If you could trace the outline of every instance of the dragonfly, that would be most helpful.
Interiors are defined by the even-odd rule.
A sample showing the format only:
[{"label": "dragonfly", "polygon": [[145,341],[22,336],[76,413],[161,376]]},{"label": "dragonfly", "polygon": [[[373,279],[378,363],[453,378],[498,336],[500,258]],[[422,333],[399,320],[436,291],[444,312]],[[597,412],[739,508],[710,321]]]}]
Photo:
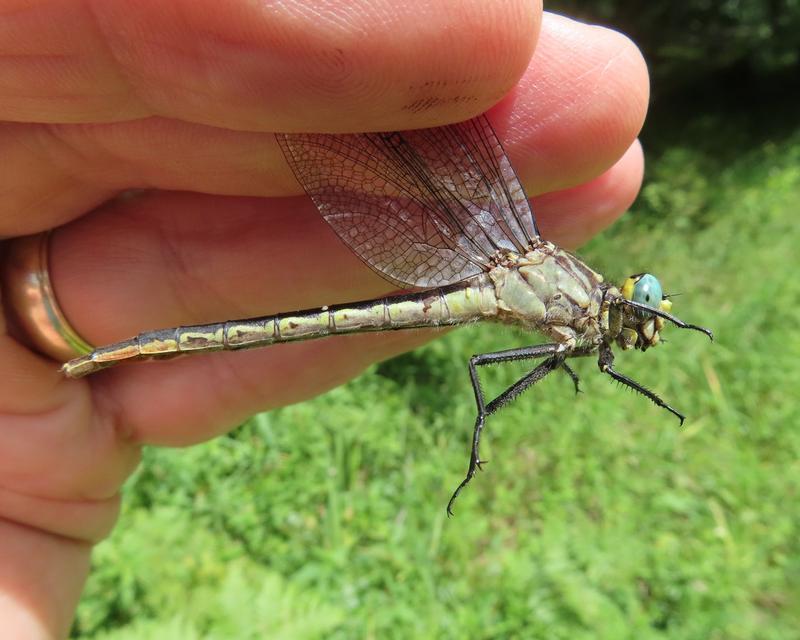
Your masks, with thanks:
[{"label": "dragonfly", "polygon": [[[375,299],[253,318],[143,332],[130,339],[99,348],[62,365],[68,377],[83,377],[124,361],[170,358],[176,355],[240,349],[361,332],[456,326],[485,320],[508,324],[544,335],[548,342],[471,356],[467,366],[477,408],[467,472],[448,502],[447,513],[452,516],[454,501],[484,463],[478,450],[486,419],[554,371],[563,370],[578,388],[579,379],[567,360],[596,354],[600,371],[684,421],[685,416],[661,399],[657,394],[615,369],[613,348],[646,350],[659,344],[664,323],[714,336],[709,329],[685,322],[671,314],[672,303],[656,277],[648,273],[633,274],[617,288],[573,254],[541,237],[528,197],[485,114],[467,121],[435,128],[376,133],[342,134],[277,134],[278,141],[292,171],[327,223],[363,262],[390,283],[408,292]],[[486,397],[477,374],[481,367],[515,361],[537,361],[528,372],[492,399]]]}]

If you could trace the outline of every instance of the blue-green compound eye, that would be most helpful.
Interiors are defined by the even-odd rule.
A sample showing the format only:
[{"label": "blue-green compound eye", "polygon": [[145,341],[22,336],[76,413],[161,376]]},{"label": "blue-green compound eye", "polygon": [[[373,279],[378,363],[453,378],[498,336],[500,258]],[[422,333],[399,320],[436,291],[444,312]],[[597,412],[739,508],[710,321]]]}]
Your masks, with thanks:
[{"label": "blue-green compound eye", "polygon": [[654,308],[658,308],[662,300],[663,294],[661,285],[657,278],[650,274],[643,274],[634,286],[632,300],[639,303],[645,304]]}]

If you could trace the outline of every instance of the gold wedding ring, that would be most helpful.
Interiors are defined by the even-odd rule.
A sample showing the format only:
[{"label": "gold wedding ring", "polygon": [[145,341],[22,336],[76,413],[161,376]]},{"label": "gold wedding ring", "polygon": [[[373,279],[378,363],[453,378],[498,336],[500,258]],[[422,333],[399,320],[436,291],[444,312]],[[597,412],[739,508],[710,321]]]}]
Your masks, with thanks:
[{"label": "gold wedding ring", "polygon": [[50,279],[49,261],[51,230],[39,234],[17,238],[8,242],[2,273],[2,293],[8,319],[24,336],[31,347],[45,355],[59,361],[63,361],[91,352],[93,347],[72,328],[60,307]]}]

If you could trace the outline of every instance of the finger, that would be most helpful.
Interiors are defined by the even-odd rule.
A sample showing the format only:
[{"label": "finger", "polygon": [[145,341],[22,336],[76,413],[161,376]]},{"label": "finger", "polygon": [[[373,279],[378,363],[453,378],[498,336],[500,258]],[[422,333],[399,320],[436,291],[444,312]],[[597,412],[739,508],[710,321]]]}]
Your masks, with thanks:
[{"label": "finger", "polygon": [[[32,520],[40,511],[44,517],[69,508],[60,501],[82,499],[104,502],[113,499],[121,483],[133,470],[139,459],[139,448],[127,440],[114,424],[94,422],[92,414],[93,400],[89,389],[70,388],[66,385],[56,365],[24,348],[4,334],[0,339],[0,473],[0,514],[36,526],[45,526]],[[50,503],[47,509],[41,510],[33,507],[42,502]],[[17,493],[17,499],[12,501],[12,492]],[[10,514],[12,503],[16,511]]]},{"label": "finger", "polygon": [[560,16],[546,13],[538,45],[528,70],[507,98],[492,112],[499,136],[512,151],[511,159],[518,171],[530,177],[529,192],[534,195],[579,185],[599,175],[613,165],[634,142],[644,122],[649,98],[649,81],[646,63],[635,44],[619,32],[601,27],[582,24]]},{"label": "finger", "polygon": [[[63,535],[94,540],[109,528],[116,515],[116,494],[121,483],[133,470],[139,459],[139,448],[128,440],[109,423],[97,424],[92,420],[92,398],[89,389],[70,388],[52,361],[36,355],[8,335],[0,313],[0,375],[0,516]],[[88,500],[90,504],[75,504],[73,500]]]},{"label": "finger", "polygon": [[[21,490],[0,487],[0,522],[6,520],[70,539],[95,543],[100,541],[109,535],[119,515],[120,501],[118,493],[109,498],[100,500],[88,498],[80,493],[76,493],[68,497],[37,496],[28,494]],[[100,458],[90,462],[100,467],[108,466],[114,462]],[[55,479],[48,490],[53,492],[58,486]]]},{"label": "finger", "polygon": [[0,67],[0,119],[28,122],[108,122],[158,115],[233,129],[290,131],[314,121],[320,131],[397,128],[440,124],[453,117],[466,117],[490,106],[512,86],[524,69],[533,48],[541,14],[541,5],[523,0],[453,0],[435,3],[362,0],[342,2],[218,3],[196,0],[93,3],[46,0],[31,11],[8,11],[3,17],[4,64]]},{"label": "finger", "polygon": [[[235,131],[159,118],[105,125],[46,127],[21,124],[0,129],[0,142],[9,161],[9,170],[0,174],[0,188],[6,195],[0,213],[0,234],[30,233],[57,225],[95,206],[112,192],[132,186],[145,186],[228,195],[288,195],[301,193],[272,134]],[[513,93],[489,114],[530,195],[582,184],[611,166],[634,141],[646,113],[648,89],[646,67],[636,47],[619,33],[547,14],[534,60]]]},{"label": "finger", "polygon": [[[214,229],[220,250],[214,259],[198,245],[194,257],[160,249],[138,254],[149,241],[144,236],[128,237],[128,232],[106,234],[108,226],[96,221],[98,231],[92,231],[90,220],[63,230],[53,261],[71,252],[85,256],[78,248],[111,246],[109,255],[92,256],[101,261],[116,253],[119,268],[105,273],[125,279],[119,290],[109,281],[96,278],[97,264],[85,261],[82,272],[71,272],[75,265],[64,264],[55,275],[63,301],[72,300],[76,316],[113,340],[124,335],[119,326],[130,326],[132,334],[144,327],[216,320],[232,316],[249,316],[372,297],[387,292],[388,285],[358,262],[311,208],[301,207],[289,219],[242,214],[244,234],[228,230],[222,225]],[[135,440],[163,444],[188,444],[214,435],[254,412],[307,398],[349,379],[371,363],[410,348],[432,337],[432,332],[393,332],[382,335],[349,336],[289,345],[277,345],[263,350],[192,357],[181,360],[123,367],[94,377],[95,397],[106,399],[108,409],[101,420],[117,423],[122,419]],[[586,233],[574,230],[578,226],[598,227],[618,216],[635,195],[642,177],[642,154],[636,144],[616,166],[597,179],[576,189],[545,195],[535,202],[543,228],[577,239]],[[176,279],[165,280],[159,273],[163,266],[148,258],[163,255],[181,265]],[[112,209],[106,213],[112,221],[126,221],[128,230],[149,228],[130,213]],[[167,198],[166,208],[177,213],[177,198],[190,198],[198,214],[199,196],[161,194],[151,206]],[[157,238],[173,237],[182,248],[180,225],[172,215],[170,231],[150,229]],[[92,304],[74,305],[80,292],[96,301]],[[262,249],[253,253],[251,243],[260,243]],[[88,324],[77,324],[82,332],[90,331]],[[264,256],[254,266],[252,255]],[[262,237],[259,228],[270,231]],[[572,218],[564,214],[574,209]]]},{"label": "finger", "polygon": [[566,248],[573,249],[580,246],[608,226],[630,207],[638,195],[644,175],[644,157],[641,145],[637,139],[611,168],[587,183],[568,189],[544,194],[534,199],[534,207],[543,237],[555,239],[556,243]]},{"label": "finger", "polygon": [[6,335],[0,337],[0,485],[0,522],[5,519],[63,536],[88,541],[96,541],[107,535],[118,513],[118,487],[133,470],[139,459],[139,447],[119,432],[110,421],[93,419],[91,389],[68,386],[54,364],[24,348]]},{"label": "finger", "polygon": [[91,549],[90,545],[47,533],[16,523],[0,519],[0,618],[3,622],[3,634],[8,638],[67,638],[82,588],[89,570]]}]

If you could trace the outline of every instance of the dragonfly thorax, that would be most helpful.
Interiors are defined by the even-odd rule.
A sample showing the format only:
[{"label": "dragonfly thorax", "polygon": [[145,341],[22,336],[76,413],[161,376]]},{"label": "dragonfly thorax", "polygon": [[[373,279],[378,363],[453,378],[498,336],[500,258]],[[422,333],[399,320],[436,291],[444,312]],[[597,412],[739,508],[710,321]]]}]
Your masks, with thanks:
[{"label": "dragonfly thorax", "polygon": [[600,344],[604,332],[601,325],[601,307],[604,295],[603,277],[589,268],[575,256],[546,241],[539,241],[523,255],[505,255],[489,273],[495,288],[499,319],[541,332],[568,346]]}]

